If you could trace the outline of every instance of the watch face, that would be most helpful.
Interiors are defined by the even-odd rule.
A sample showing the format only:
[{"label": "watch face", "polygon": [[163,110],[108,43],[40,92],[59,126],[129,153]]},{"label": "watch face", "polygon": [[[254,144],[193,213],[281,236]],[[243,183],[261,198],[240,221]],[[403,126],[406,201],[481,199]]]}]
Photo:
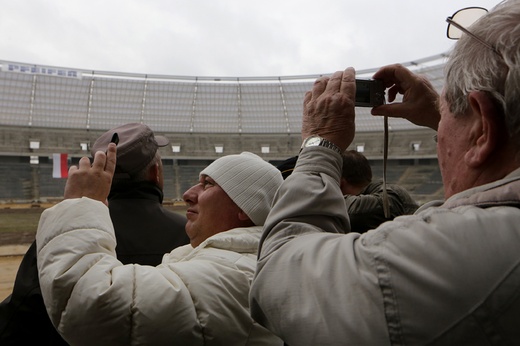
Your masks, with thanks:
[{"label": "watch face", "polygon": [[321,138],[319,137],[312,137],[308,139],[305,144],[306,147],[311,146],[318,146],[321,141]]}]

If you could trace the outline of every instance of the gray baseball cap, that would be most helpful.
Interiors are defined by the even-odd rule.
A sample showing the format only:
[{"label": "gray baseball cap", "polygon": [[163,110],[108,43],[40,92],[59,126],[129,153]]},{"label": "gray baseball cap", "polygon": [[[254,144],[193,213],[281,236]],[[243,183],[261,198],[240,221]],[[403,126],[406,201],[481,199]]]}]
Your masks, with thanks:
[{"label": "gray baseball cap", "polygon": [[168,145],[169,141],[165,136],[156,136],[148,126],[138,123],[130,123],[112,129],[101,135],[91,147],[91,154],[93,158],[97,151],[106,151],[115,133],[117,133],[119,140],[117,147],[117,151],[116,174],[121,173],[132,174],[138,172],[146,167],[154,158],[158,148]]}]

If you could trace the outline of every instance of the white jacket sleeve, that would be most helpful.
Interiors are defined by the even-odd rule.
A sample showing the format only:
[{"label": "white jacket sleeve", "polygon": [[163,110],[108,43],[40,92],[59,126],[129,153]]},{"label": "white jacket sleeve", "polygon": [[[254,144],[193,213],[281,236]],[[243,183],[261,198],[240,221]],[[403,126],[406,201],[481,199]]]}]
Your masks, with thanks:
[{"label": "white jacket sleeve", "polygon": [[[108,210],[104,203],[85,198],[64,201],[43,212],[38,228],[37,237],[38,265],[42,295],[52,322],[65,339],[71,344],[100,345],[125,345],[144,343],[155,345],[176,342],[181,345],[188,340],[192,342],[200,330],[190,294],[183,282],[173,271],[164,266],[155,267],[135,265],[123,265],[117,260],[115,252],[116,241]],[[146,339],[140,339],[145,334]]]}]

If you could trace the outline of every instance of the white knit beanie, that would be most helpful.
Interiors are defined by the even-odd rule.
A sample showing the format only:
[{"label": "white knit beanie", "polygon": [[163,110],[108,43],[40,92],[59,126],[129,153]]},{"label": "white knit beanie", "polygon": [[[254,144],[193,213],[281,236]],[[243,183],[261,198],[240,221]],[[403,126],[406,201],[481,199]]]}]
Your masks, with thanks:
[{"label": "white knit beanie", "polygon": [[275,193],[283,181],[282,175],[278,169],[255,154],[248,152],[243,152],[238,155],[230,155],[222,157],[216,160],[203,170],[201,171],[200,175],[206,175],[212,178],[227,194],[248,216],[252,220],[255,225],[260,226],[264,224],[271,207]]}]

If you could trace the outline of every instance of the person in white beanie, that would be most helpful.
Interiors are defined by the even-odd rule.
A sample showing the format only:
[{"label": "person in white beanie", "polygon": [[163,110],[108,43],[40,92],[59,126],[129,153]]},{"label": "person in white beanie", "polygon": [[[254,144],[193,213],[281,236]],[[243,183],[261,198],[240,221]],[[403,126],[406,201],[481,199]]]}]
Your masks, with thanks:
[{"label": "person in white beanie", "polygon": [[257,251],[262,229],[276,192],[283,179],[278,169],[251,152],[226,156],[216,160],[200,173],[199,183],[185,192],[183,197],[188,205],[186,231],[190,239],[190,244],[175,249],[163,257],[162,264],[156,267],[133,264],[123,265],[115,256],[116,239],[105,202],[116,165],[116,144],[110,144],[106,154],[102,151],[97,152],[92,166],[88,158],[82,158],[78,166],[70,169],[63,202],[47,210],[42,214],[36,237],[41,288],[47,310],[54,325],[67,342],[76,345],[128,345],[133,344],[156,345],[170,344],[183,345],[283,345],[283,341],[251,319],[248,298],[250,285],[256,268]]},{"label": "person in white beanie", "polygon": [[188,222],[186,226],[186,231],[193,247],[199,246],[201,242],[215,234],[238,227],[262,226],[267,218],[274,195],[283,180],[280,172],[275,172],[272,165],[266,162],[256,155],[248,152],[244,152],[239,155],[229,155],[218,159],[200,172],[199,183],[184,193],[183,198],[189,206],[187,213]]}]

